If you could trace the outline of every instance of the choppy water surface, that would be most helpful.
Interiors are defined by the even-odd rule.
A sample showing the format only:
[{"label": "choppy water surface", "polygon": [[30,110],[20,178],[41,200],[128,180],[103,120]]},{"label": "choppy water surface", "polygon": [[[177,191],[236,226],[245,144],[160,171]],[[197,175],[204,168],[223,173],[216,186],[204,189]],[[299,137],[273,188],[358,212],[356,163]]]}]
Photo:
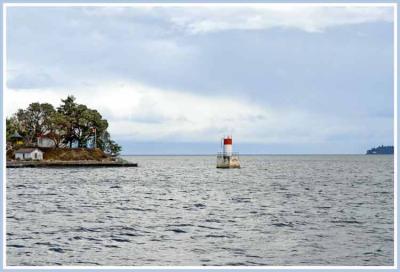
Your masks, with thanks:
[{"label": "choppy water surface", "polygon": [[241,156],[242,169],[215,169],[216,158],[211,156],[197,156],[127,157],[130,161],[139,163],[139,168],[62,169],[7,169],[7,265],[393,265],[393,156]]}]

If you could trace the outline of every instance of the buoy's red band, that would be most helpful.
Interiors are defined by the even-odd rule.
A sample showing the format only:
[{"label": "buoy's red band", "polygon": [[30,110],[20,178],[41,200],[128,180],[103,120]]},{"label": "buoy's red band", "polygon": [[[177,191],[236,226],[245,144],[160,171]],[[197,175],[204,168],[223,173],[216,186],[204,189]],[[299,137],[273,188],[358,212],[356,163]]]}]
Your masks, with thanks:
[{"label": "buoy's red band", "polygon": [[224,139],[224,145],[232,145],[232,139],[231,139],[227,138],[229,139]]}]

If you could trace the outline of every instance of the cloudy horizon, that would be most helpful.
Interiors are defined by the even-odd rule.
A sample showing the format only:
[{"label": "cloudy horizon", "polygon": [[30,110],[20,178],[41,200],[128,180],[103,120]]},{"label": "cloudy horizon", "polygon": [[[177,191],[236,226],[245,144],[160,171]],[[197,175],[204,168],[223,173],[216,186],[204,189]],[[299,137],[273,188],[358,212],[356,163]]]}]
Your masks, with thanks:
[{"label": "cloudy horizon", "polygon": [[236,151],[243,153],[284,154],[309,153],[313,154],[334,153],[342,154],[361,153],[374,146],[393,143],[393,7],[328,7],[270,6],[259,7],[117,7],[73,7],[67,8],[7,7],[7,87],[4,92],[6,117],[33,102],[48,102],[56,106],[68,95],[74,95],[78,102],[97,109],[109,122],[109,130],[113,138],[123,146],[123,154],[211,154],[218,151],[221,135],[233,134]]}]

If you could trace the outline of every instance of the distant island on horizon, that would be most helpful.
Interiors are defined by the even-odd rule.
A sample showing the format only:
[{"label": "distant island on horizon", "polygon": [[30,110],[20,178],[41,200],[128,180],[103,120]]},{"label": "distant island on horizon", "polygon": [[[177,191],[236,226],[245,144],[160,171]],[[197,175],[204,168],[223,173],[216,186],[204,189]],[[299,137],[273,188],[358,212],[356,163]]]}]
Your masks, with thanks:
[{"label": "distant island on horizon", "polygon": [[386,146],[383,145],[367,150],[366,155],[372,155],[389,154],[394,154],[394,146]]}]

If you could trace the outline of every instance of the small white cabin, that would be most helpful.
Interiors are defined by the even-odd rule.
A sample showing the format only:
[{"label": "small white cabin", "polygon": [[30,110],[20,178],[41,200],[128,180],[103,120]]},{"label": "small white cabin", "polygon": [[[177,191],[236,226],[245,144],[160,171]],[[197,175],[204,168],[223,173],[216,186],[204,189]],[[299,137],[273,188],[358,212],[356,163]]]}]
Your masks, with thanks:
[{"label": "small white cabin", "polygon": [[15,159],[24,160],[43,160],[43,152],[37,148],[22,148],[16,151],[15,152]]}]

